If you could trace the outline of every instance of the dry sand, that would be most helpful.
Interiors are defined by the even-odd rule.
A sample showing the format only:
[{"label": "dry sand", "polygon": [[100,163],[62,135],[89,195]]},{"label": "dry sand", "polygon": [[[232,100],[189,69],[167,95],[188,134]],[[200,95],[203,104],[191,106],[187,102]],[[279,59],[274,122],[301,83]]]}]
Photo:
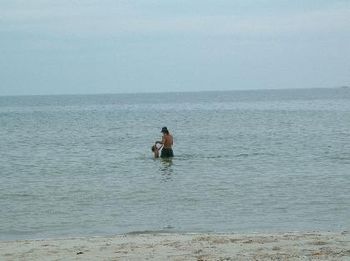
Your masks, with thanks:
[{"label": "dry sand", "polygon": [[98,237],[63,239],[8,241],[0,241],[0,260],[350,260],[350,232],[334,233],[314,233],[290,233],[268,234],[131,234],[108,237]]}]

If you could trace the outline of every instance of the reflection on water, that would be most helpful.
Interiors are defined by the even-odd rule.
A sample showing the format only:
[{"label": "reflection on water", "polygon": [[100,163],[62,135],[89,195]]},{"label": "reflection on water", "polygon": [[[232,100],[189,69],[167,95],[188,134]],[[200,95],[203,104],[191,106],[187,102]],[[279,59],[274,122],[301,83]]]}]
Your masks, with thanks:
[{"label": "reflection on water", "polygon": [[160,186],[158,187],[159,191],[159,196],[158,200],[159,208],[159,216],[161,217],[162,229],[163,232],[169,232],[176,227],[173,215],[173,210],[174,206],[173,202],[174,198],[174,173],[173,158],[159,158],[158,164],[158,168],[160,176]]},{"label": "reflection on water", "polygon": [[171,158],[160,158],[160,165],[159,169],[161,172],[162,177],[162,181],[164,181],[166,182],[171,180],[172,179],[173,167],[173,159]]}]

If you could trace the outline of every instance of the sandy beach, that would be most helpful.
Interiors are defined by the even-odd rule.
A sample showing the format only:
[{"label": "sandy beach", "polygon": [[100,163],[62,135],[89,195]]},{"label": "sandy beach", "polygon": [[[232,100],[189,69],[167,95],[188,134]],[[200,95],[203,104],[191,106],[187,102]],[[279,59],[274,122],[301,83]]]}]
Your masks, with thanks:
[{"label": "sandy beach", "polygon": [[198,260],[316,260],[350,260],[350,233],[345,231],[340,233],[320,233],[316,232],[304,233],[252,234],[129,234],[110,237],[95,237],[60,239],[36,240],[0,241],[0,260]]}]

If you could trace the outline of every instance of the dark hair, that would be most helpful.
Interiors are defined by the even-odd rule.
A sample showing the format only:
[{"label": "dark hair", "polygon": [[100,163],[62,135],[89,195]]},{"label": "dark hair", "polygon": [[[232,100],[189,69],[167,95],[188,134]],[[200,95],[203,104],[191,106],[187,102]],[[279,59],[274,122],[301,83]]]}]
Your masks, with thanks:
[{"label": "dark hair", "polygon": [[169,132],[167,128],[168,127],[163,127],[161,131],[162,133],[169,134]]},{"label": "dark hair", "polygon": [[154,144],[151,148],[151,150],[153,153],[156,149],[156,146]]}]

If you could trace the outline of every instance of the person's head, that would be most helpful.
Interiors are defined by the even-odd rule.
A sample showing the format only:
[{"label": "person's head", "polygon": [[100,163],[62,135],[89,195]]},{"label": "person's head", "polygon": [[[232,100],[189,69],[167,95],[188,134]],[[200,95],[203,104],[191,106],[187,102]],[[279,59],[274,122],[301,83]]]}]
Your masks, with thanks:
[{"label": "person's head", "polygon": [[151,147],[151,151],[154,152],[156,151],[156,145],[154,145]]},{"label": "person's head", "polygon": [[169,132],[167,128],[168,127],[163,127],[161,131],[161,133],[165,134],[169,134]]}]

